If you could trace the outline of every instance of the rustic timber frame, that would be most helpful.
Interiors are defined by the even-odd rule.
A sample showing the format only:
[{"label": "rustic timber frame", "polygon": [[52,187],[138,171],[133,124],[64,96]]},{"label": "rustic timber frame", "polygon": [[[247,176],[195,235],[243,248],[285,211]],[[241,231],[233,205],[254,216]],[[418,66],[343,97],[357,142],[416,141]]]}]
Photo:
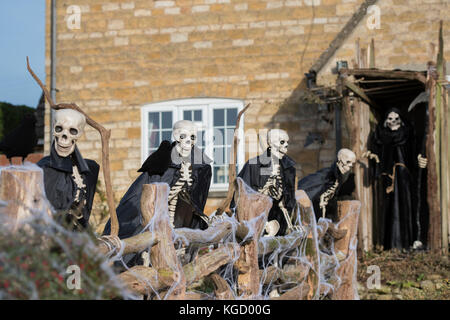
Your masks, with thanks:
[{"label": "rustic timber frame", "polygon": [[[444,254],[448,253],[450,223],[449,219],[450,209],[450,171],[449,142],[448,138],[449,126],[448,83],[445,78],[445,60],[443,54],[443,32],[441,23],[439,34],[439,50],[436,62],[429,62],[426,72],[374,69],[374,63],[375,59],[372,53],[369,68],[366,68],[366,62],[363,58],[364,54],[357,43],[357,61],[352,69],[340,69],[337,81],[337,87],[342,97],[343,111],[350,136],[351,144],[350,148],[356,153],[358,159],[355,169],[356,191],[358,198],[362,203],[359,230],[360,249],[367,251],[372,249],[378,226],[373,225],[372,187],[367,182],[368,159],[360,157],[367,149],[367,142],[370,130],[381,110],[379,97],[408,100],[412,102],[417,92],[427,91],[429,96],[428,107],[429,116],[426,145],[428,162],[427,173],[428,196],[427,201],[429,208],[428,245],[430,250]],[[369,50],[374,53],[374,44],[372,40]]]}]

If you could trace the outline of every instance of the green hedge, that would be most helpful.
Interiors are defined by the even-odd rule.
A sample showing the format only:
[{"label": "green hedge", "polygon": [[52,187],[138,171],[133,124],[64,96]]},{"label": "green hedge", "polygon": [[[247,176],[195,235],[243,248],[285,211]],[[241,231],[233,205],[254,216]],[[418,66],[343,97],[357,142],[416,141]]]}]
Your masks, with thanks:
[{"label": "green hedge", "polygon": [[0,141],[4,136],[10,132],[19,125],[24,115],[27,113],[35,112],[37,109],[22,105],[15,105],[8,103],[4,102],[0,102]]}]

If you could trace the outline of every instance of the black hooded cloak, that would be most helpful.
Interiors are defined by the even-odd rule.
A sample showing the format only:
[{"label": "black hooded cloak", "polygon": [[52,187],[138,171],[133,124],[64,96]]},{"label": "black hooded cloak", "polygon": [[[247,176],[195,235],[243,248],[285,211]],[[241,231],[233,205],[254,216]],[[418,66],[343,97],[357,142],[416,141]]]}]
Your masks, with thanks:
[{"label": "black hooded cloak", "polygon": [[[119,222],[119,238],[124,239],[140,233],[144,227],[141,222],[142,218],[140,203],[142,193],[143,185],[158,182],[162,182],[166,183],[171,187],[175,184],[180,177],[181,159],[175,156],[174,142],[167,150],[162,150],[167,141],[161,144],[160,148],[154,153],[159,152],[158,156],[150,155],[149,159],[139,171],[144,171],[133,183],[121,200],[116,210]],[[192,184],[188,189],[188,193],[190,200],[188,203],[184,201],[179,196],[174,222],[175,228],[185,227],[195,229],[206,229],[208,225],[202,218],[208,218],[203,212],[207,199],[212,173],[210,164],[211,160],[198,148],[194,146],[191,152],[192,176]],[[110,220],[106,224],[103,234],[110,234],[111,225]],[[166,159],[170,162],[166,165],[159,163],[161,159]],[[173,156],[167,156],[166,152],[171,152]],[[163,169],[160,173],[154,168]],[[182,211],[180,215],[179,210]]]},{"label": "black hooded cloak", "polygon": [[353,190],[355,189],[354,174],[350,172],[345,175],[341,174],[337,166],[337,162],[334,162],[331,167],[325,168],[322,169],[301,179],[298,183],[298,189],[304,190],[312,202],[317,221],[322,216],[322,212],[320,208],[320,196],[334,185],[337,179],[338,183],[334,196],[329,201],[326,207],[326,217],[336,222],[337,218],[337,201],[351,198]]},{"label": "black hooded cloak", "polygon": [[81,208],[82,218],[75,221],[83,228],[87,228],[93,202],[99,170],[99,165],[93,160],[85,159],[84,160],[76,145],[73,153],[66,157],[62,157],[57,154],[54,143],[51,148],[50,155],[43,158],[36,164],[43,169],[44,179],[44,185],[47,198],[55,210],[60,211],[67,211],[75,208],[78,204],[73,202],[77,191],[77,187],[72,177],[73,169],[73,165],[76,165],[86,187],[85,192],[80,192],[79,200],[86,200],[86,205]]},{"label": "black hooded cloak", "polygon": [[[256,191],[264,187],[272,171],[272,166],[270,152],[268,148],[264,153],[247,161],[238,175],[249,186]],[[290,215],[296,204],[295,193],[295,175],[296,177],[295,161],[286,155],[280,160],[280,175],[282,180],[283,192],[282,200],[285,207],[288,211]],[[278,205],[279,201],[273,199],[273,204],[268,217],[268,222],[274,219],[279,222],[280,226],[277,236],[281,236],[286,234],[287,226],[283,213]]]},{"label": "black hooded cloak", "polygon": [[[384,118],[377,126],[375,131],[371,136],[369,142],[369,150],[379,157],[380,163],[371,162],[372,166],[372,178],[375,179],[375,201],[378,213],[378,221],[376,223],[379,227],[382,233],[381,237],[382,243],[385,249],[397,248],[409,248],[414,243],[414,231],[413,229],[415,198],[412,187],[417,166],[416,152],[415,147],[415,134],[413,128],[403,116],[399,110],[395,108],[391,108],[386,113]],[[389,127],[385,127],[384,122],[390,112],[398,113],[403,123],[398,130],[392,131]],[[388,188],[393,189],[390,193]]]}]

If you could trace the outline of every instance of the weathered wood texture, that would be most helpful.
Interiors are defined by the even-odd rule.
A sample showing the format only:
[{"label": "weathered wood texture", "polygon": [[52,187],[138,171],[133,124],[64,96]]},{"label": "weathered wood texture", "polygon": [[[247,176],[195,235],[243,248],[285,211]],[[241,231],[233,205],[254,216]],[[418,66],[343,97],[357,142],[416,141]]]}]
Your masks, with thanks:
[{"label": "weathered wood texture", "polygon": [[343,201],[338,203],[338,221],[337,225],[339,229],[348,231],[342,239],[337,240],[334,245],[336,254],[340,251],[345,258],[341,261],[336,274],[341,278],[341,284],[334,292],[332,298],[336,300],[353,300],[358,298],[356,273],[357,269],[357,243],[358,221],[360,213],[361,205],[360,201]]},{"label": "weathered wood texture", "polygon": [[3,226],[8,230],[15,231],[23,220],[29,218],[32,214],[31,210],[37,210],[46,212],[51,215],[50,206],[45,196],[43,180],[43,172],[39,167],[35,166],[35,168],[31,167],[25,168],[17,167],[5,168],[0,171],[0,199],[3,203],[0,203],[0,220]]},{"label": "weathered wood texture", "polygon": [[141,200],[141,208],[142,214],[149,223],[149,231],[157,230],[159,234],[159,240],[157,244],[151,248],[150,255],[150,261],[153,268],[158,269],[168,269],[173,271],[177,280],[169,291],[168,296],[161,298],[168,299],[184,299],[186,290],[186,282],[181,263],[177,256],[173,240],[173,230],[170,224],[168,210],[168,202],[169,186],[166,184],[153,184],[151,185],[144,185]]},{"label": "weathered wood texture", "polygon": [[269,211],[272,205],[272,201],[269,197],[251,190],[245,184],[241,178],[237,178],[237,190],[236,194],[237,204],[236,215],[239,222],[249,221],[253,226],[253,237],[251,242],[245,244],[241,247],[240,256],[236,264],[239,271],[238,280],[239,289],[244,298],[258,298],[260,292],[259,288],[258,255],[258,241],[267,219]]}]

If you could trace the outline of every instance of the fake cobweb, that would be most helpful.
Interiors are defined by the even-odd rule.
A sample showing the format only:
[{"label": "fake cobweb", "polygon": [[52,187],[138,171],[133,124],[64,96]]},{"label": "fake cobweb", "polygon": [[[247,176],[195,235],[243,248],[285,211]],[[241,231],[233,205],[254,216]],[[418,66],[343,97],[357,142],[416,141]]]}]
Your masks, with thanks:
[{"label": "fake cobweb", "polygon": [[[6,276],[0,276],[0,298],[23,298],[42,299],[53,297],[55,289],[60,298],[72,298],[105,299],[111,298],[136,299],[171,299],[183,289],[186,293],[182,297],[186,299],[247,299],[239,287],[239,272],[236,266],[243,247],[256,237],[255,226],[260,219],[266,219],[268,212],[263,212],[257,217],[249,221],[239,222],[235,212],[231,215],[210,216],[210,227],[204,231],[192,230],[184,228],[173,229],[170,224],[167,207],[158,209],[141,232],[149,235],[147,247],[131,253],[124,253],[125,239],[111,238],[105,239],[88,232],[72,232],[52,219],[54,212],[45,196],[42,180],[39,186],[29,186],[19,182],[20,187],[29,192],[39,192],[34,197],[39,205],[23,205],[24,214],[16,231],[11,233],[11,228],[2,228],[0,234],[6,241],[1,241],[0,260],[1,275],[8,269],[9,282],[5,288]],[[330,299],[342,283],[338,267],[352,257],[336,255],[332,237],[320,237],[322,227],[331,221],[316,223],[313,211],[305,213],[302,208],[296,207],[292,221],[296,221],[298,227],[284,237],[260,236],[258,243],[258,269],[259,289],[251,299],[272,299],[281,298],[295,288],[301,288],[302,294],[293,297],[297,299]],[[68,265],[82,264],[81,276],[82,292],[67,289],[66,283],[60,283],[61,276],[66,281]],[[152,249],[159,240],[157,236],[163,225],[168,226],[167,233],[172,234],[171,243],[165,245],[172,249],[159,256],[158,261],[152,261]],[[42,170],[35,165],[26,162],[24,166],[1,168],[28,171]],[[134,278],[133,283],[143,287],[139,292],[133,291],[123,277],[125,273]],[[9,203],[0,199],[0,216],[6,216],[5,211]],[[221,294],[216,282],[212,280],[211,274],[222,280]],[[105,244],[110,251],[105,254],[100,252],[98,244]],[[44,267],[43,257],[48,257],[51,268]],[[356,239],[352,239],[349,250],[356,250]],[[128,265],[132,259],[138,263],[138,267]],[[28,261],[29,268],[20,268],[24,261]],[[162,278],[168,274],[172,275],[170,282]],[[353,273],[356,278],[356,259],[354,259]],[[39,279],[48,281],[50,285],[40,283]],[[355,286],[353,298],[358,298]],[[247,231],[242,238],[242,227]],[[55,278],[59,279],[60,285],[56,285]],[[216,252],[220,260],[214,260]],[[50,290],[41,289],[47,285]],[[223,225],[227,226],[225,233]]]}]

